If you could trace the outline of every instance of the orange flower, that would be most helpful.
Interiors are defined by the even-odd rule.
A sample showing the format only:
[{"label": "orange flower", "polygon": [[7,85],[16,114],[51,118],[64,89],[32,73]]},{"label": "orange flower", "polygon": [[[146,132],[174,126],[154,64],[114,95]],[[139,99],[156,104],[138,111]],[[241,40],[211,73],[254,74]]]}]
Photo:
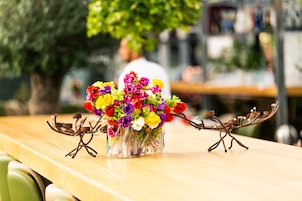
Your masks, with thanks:
[{"label": "orange flower", "polygon": [[135,98],[133,102],[135,108],[141,109],[142,107],[142,102],[137,98]]}]

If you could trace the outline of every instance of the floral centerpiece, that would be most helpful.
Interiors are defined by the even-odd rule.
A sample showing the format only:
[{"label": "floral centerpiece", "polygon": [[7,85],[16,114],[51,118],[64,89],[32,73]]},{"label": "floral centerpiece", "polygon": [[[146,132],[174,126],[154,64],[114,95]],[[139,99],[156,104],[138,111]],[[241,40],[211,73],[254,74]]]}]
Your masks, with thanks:
[{"label": "floral centerpiece", "polygon": [[89,111],[101,117],[105,120],[108,126],[107,131],[107,157],[114,157],[125,158],[144,154],[160,152],[163,150],[164,142],[164,130],[163,126],[165,122],[169,122],[173,120],[172,113],[182,113],[186,108],[186,104],[180,100],[177,96],[173,95],[171,98],[167,99],[162,98],[161,93],[163,86],[163,82],[157,78],[151,81],[145,77],[139,78],[135,72],[131,72],[124,77],[124,90],[117,90],[113,82],[105,82],[97,81],[86,89],[87,95],[84,107]]}]

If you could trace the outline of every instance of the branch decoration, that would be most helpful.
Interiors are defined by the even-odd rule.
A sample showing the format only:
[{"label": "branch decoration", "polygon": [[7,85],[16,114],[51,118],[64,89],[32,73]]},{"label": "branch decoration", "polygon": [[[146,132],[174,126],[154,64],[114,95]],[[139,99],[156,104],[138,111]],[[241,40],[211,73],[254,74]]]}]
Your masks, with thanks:
[{"label": "branch decoration", "polygon": [[249,148],[242,143],[233,135],[231,133],[234,128],[241,128],[261,123],[271,118],[278,111],[279,107],[278,101],[275,103],[271,104],[271,111],[257,111],[256,107],[254,107],[245,115],[238,116],[224,123],[215,115],[215,111],[212,110],[205,113],[206,118],[215,123],[207,126],[201,118],[197,117],[197,122],[191,120],[187,118],[185,114],[181,113],[171,115],[184,119],[186,121],[192,126],[199,130],[204,129],[219,130],[219,140],[207,149],[209,152],[215,149],[222,143],[224,148],[225,152],[227,152],[227,150],[224,139],[228,136],[231,137],[231,141],[230,145],[227,149],[231,149],[233,145],[233,140],[238,144],[246,149]]},{"label": "branch decoration", "polygon": [[[65,155],[65,157],[70,155],[73,159],[82,148],[85,148],[88,153],[92,156],[95,157],[97,153],[93,148],[88,145],[92,140],[96,132],[103,128],[101,118],[99,118],[96,122],[92,122],[92,121],[88,122],[89,126],[84,126],[85,121],[86,123],[87,117],[83,118],[81,114],[78,113],[73,115],[73,119],[75,120],[74,124],[70,123],[66,123],[60,122],[57,121],[57,116],[56,114],[51,116],[51,122],[47,121],[47,123],[52,130],[58,133],[70,136],[77,136],[79,137],[79,141],[76,148],[75,148]],[[90,138],[85,142],[83,137],[87,135],[90,135]]]}]

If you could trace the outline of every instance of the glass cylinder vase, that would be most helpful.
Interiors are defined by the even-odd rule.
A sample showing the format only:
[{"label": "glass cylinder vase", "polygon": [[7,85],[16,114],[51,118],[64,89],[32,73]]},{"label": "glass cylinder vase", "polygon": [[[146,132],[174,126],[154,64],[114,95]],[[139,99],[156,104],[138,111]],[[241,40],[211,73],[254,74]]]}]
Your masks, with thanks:
[{"label": "glass cylinder vase", "polygon": [[144,155],[158,153],[162,153],[164,146],[164,130],[163,126],[154,129],[150,129],[149,127],[143,129],[139,131],[134,130],[130,127],[124,128],[120,125],[115,127],[113,126],[109,126],[107,132],[107,158],[125,158],[138,157]]}]

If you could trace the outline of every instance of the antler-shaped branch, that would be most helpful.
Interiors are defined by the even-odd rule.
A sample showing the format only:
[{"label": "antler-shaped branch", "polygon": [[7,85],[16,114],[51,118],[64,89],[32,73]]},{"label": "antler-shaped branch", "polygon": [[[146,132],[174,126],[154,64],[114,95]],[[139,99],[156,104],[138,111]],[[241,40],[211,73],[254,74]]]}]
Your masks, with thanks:
[{"label": "antler-shaped branch", "polygon": [[[230,136],[232,138],[230,147],[228,148],[231,149],[232,147],[233,141],[235,141],[241,146],[247,149],[248,149],[248,147],[244,145],[234,137],[231,133],[231,131],[235,128],[240,128],[249,126],[261,123],[269,119],[278,111],[279,107],[279,106],[278,102],[271,104],[271,111],[264,111],[262,112],[256,111],[256,107],[252,108],[249,113],[248,113],[244,116],[238,116],[232,119],[225,123],[221,122],[219,118],[215,116],[215,112],[213,111],[209,111],[205,113],[205,116],[212,121],[216,123],[217,124],[213,125],[207,126],[202,119],[198,118],[199,123],[194,122],[190,120],[182,113],[174,114],[170,114],[177,117],[179,117],[185,120],[192,126],[200,130],[201,129],[206,129],[219,130],[220,132],[220,139],[207,150],[211,151],[218,147],[218,146],[222,141],[226,153],[228,151],[227,150],[225,146],[224,139],[226,136]],[[225,135],[221,135],[222,131],[224,131]]]},{"label": "antler-shaped branch", "polygon": [[[74,125],[71,123],[67,123],[57,122],[57,116],[56,114],[51,116],[51,123],[47,121],[47,123],[51,129],[58,133],[70,136],[79,136],[80,140],[77,147],[65,155],[68,156],[72,156],[73,159],[77,154],[80,149],[84,147],[89,154],[95,157],[97,153],[94,149],[87,145],[92,141],[94,135],[101,127],[102,118],[100,117],[97,122],[93,124],[90,120],[89,125],[90,126],[84,126],[85,123],[87,119],[87,117],[83,118],[81,114],[78,113],[73,115],[73,119],[75,119],[75,121]],[[85,134],[90,134],[90,139],[86,142],[83,141],[84,135],[87,135]]]}]

